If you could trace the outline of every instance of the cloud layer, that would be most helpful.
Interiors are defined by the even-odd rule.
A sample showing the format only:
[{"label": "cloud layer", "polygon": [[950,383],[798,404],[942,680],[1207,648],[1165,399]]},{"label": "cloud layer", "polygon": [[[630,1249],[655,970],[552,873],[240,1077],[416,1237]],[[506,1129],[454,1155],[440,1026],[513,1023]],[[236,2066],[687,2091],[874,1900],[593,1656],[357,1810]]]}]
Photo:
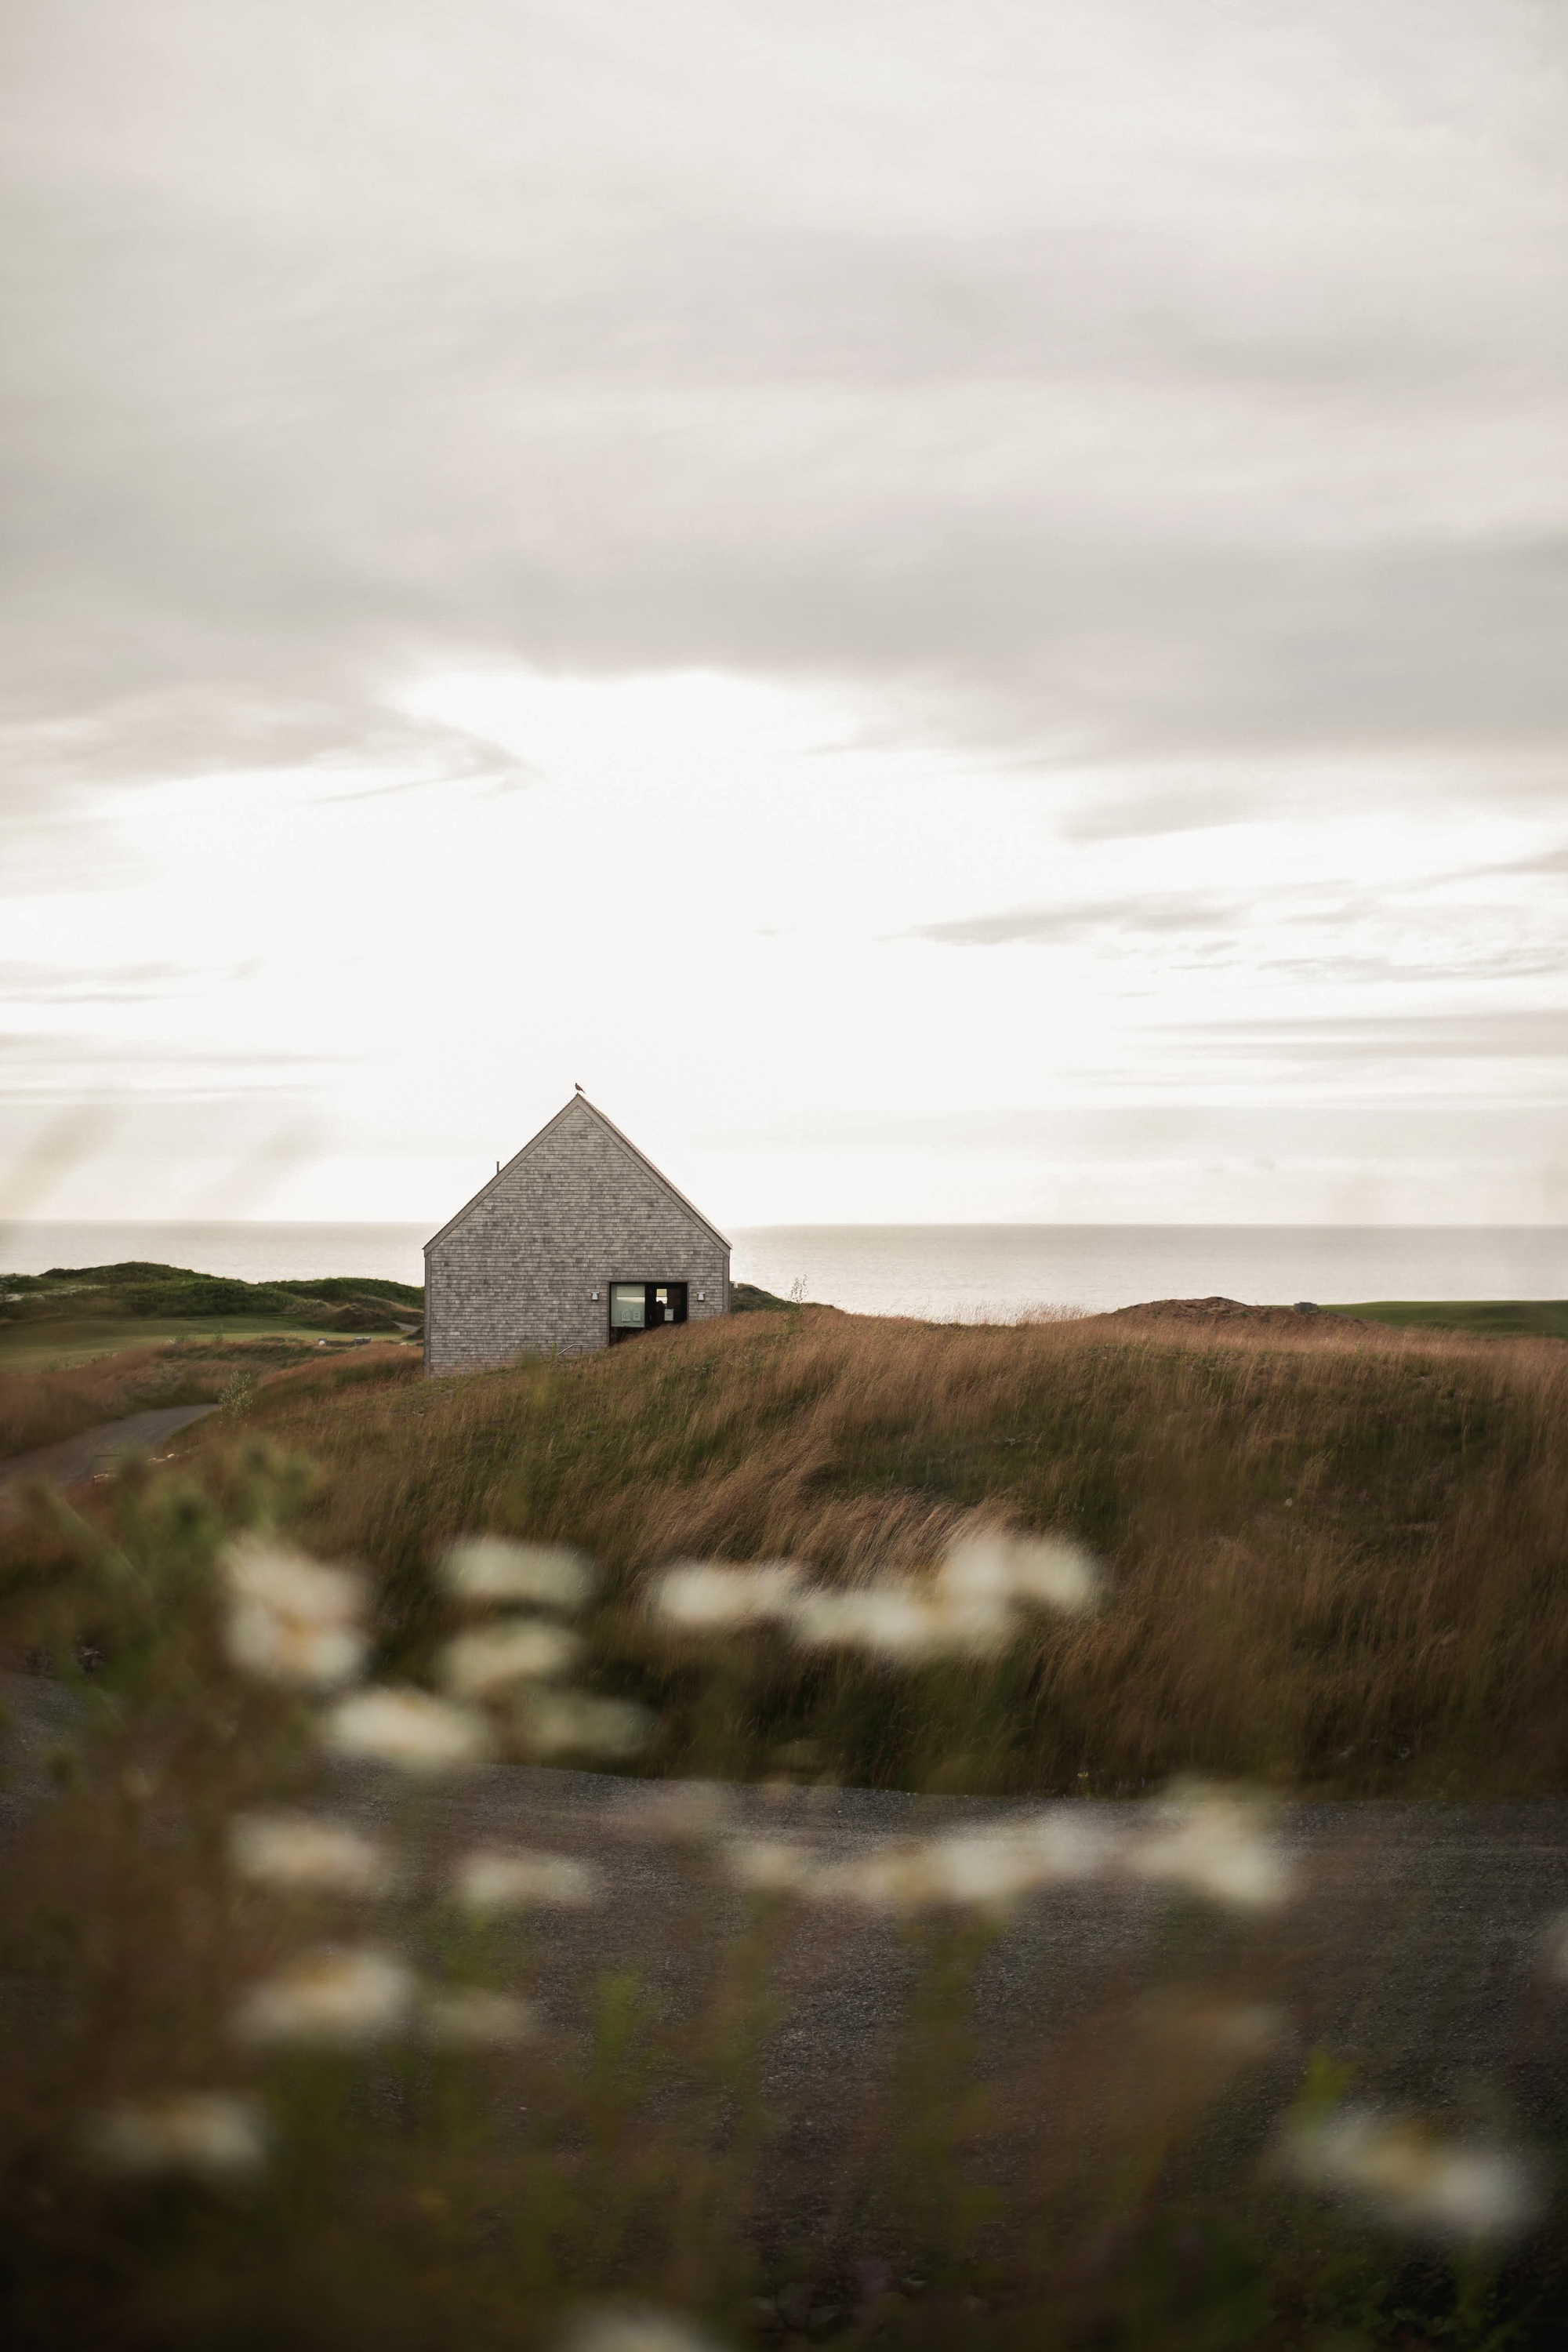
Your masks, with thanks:
[{"label": "cloud layer", "polygon": [[1336,0],[1218,15],[1194,0],[893,6],[511,5],[171,0],[23,0],[10,12],[11,556],[26,585],[5,684],[25,779],[56,782],[341,752],[467,764],[473,748],[393,718],[389,690],[418,667],[478,654],[586,670],[698,665],[876,679],[908,698],[911,726],[1075,759],[1420,746],[1472,751],[1497,785],[1540,786],[1568,728],[1568,485],[1563,462],[1564,24],[1531,0],[1399,0],[1373,13]]},{"label": "cloud layer", "polygon": [[421,1213],[386,1171],[429,1170],[433,1214],[583,1076],[656,1148],[710,1118],[699,1086],[676,1108],[659,1062],[676,1034],[777,1171],[800,1133],[958,1118],[1011,1174],[972,1190],[889,1186],[885,1154],[784,1184],[710,1148],[721,1215],[1051,1213],[1030,1123],[1097,1101],[1194,1107],[1184,1213],[1204,1213],[1205,1111],[1451,1091],[1457,1169],[1471,1099],[1562,1100],[1563,782],[1568,764],[1568,18],[1549,0],[987,1],[540,0],[13,0],[0,35],[8,333],[0,364],[0,557],[10,596],[0,658],[0,887],[13,913],[0,1093],[30,1106],[29,1152],[61,1101],[162,1101],[188,1156],[192,1096],[244,1098],[235,1154],[308,1100],[342,1161],[315,1213]]}]

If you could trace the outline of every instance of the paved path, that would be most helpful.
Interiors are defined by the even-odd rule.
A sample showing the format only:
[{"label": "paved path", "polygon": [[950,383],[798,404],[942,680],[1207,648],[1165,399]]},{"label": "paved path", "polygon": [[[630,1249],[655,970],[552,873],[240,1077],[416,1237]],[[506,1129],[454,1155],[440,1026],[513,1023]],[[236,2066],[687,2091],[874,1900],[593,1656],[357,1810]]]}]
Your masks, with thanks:
[{"label": "paved path", "polygon": [[0,1460],[0,1521],[17,1511],[16,1490],[28,1479],[43,1476],[64,1487],[88,1478],[119,1454],[132,1450],[154,1452],[174,1433],[217,1408],[212,1402],[150,1410],[100,1425],[55,1444]]}]

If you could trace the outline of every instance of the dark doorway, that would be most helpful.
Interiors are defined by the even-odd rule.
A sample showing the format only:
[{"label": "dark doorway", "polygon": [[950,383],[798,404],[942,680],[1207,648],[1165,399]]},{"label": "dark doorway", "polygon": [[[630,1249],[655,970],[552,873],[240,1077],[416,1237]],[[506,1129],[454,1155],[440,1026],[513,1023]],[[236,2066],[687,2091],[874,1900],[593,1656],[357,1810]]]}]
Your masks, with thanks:
[{"label": "dark doorway", "polygon": [[613,1345],[647,1331],[686,1322],[688,1291],[686,1283],[616,1282],[610,1285],[609,1341]]}]

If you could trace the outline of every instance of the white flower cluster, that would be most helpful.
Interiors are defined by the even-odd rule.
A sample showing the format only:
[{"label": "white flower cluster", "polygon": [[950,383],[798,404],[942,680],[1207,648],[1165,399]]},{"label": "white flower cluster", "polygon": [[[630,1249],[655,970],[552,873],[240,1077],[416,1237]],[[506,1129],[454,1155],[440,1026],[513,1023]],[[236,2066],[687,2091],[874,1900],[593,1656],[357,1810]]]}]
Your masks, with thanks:
[{"label": "white flower cluster", "polygon": [[[405,1879],[401,1861],[392,1845],[331,1816],[299,1811],[240,1814],[230,1826],[230,1864],[237,1875],[255,1885],[341,1898],[374,1900],[400,1892]],[[596,1872],[574,1857],[542,1851],[486,1846],[460,1856],[451,1868],[447,1889],[453,1902],[480,1913],[540,1906],[582,1907],[599,1899],[601,1888]]]},{"label": "white flower cluster", "polygon": [[827,1587],[813,1581],[796,1562],[778,1561],[742,1566],[700,1561],[681,1562],[662,1572],[650,1593],[654,1613],[671,1625],[694,1633],[752,1629],[772,1623],[802,1648],[857,1648],[894,1662],[910,1664],[942,1656],[979,1657],[994,1654],[1017,1637],[1033,1610],[1080,1616],[1099,1605],[1104,1584],[1096,1562],[1070,1538],[1022,1537],[989,1532],[965,1536],[952,1544],[932,1578],[885,1576],[858,1587]]},{"label": "white flower cluster", "polygon": [[366,1601],[364,1580],[353,1570],[320,1565],[272,1538],[247,1533],[231,1540],[219,1559],[228,1602],[225,1641],[231,1662],[244,1672],[288,1685],[314,1690],[329,1689],[356,1678],[363,1670],[369,1645],[363,1623]]},{"label": "white flower cluster", "polygon": [[1541,2210],[1541,2186],[1535,2168],[1521,2153],[1492,2144],[1447,2137],[1418,2118],[1391,2115],[1368,2107],[1347,2107],[1292,2124],[1280,2149],[1285,2166],[1304,2187],[1362,2200],[1389,2226],[1410,2232],[1450,2239],[1500,2240],[1519,2235],[1531,2225]]},{"label": "white flower cluster", "polygon": [[482,1914],[544,1906],[583,1908],[598,1900],[602,1890],[598,1875],[588,1864],[571,1857],[547,1853],[479,1849],[464,1857],[457,1865],[452,1881],[453,1898],[465,1908]]},{"label": "white flower cluster", "polygon": [[526,1543],[492,1535],[462,1539],[447,1549],[440,1569],[447,1590],[461,1604],[486,1608],[500,1606],[529,1607],[572,1615],[586,1607],[595,1597],[598,1580],[586,1556],[567,1547]]},{"label": "white flower cluster", "polygon": [[[250,1533],[231,1540],[218,1560],[227,1604],[224,1643],[232,1664],[255,1676],[323,1696],[360,1679],[369,1654],[367,1580],[353,1570],[314,1562],[274,1537]],[[343,1755],[387,1762],[412,1773],[434,1774],[487,1761],[494,1746],[486,1719],[470,1709],[419,1690],[372,1685],[338,1697],[320,1721],[325,1746]]]},{"label": "white flower cluster", "polygon": [[251,1883],[292,1891],[374,1899],[396,1893],[404,1876],[397,1857],[386,1842],[369,1836],[347,1823],[300,1811],[241,1814],[230,1824],[229,1860],[237,1874]]},{"label": "white flower cluster", "polygon": [[326,1946],[301,1956],[248,1990],[235,2014],[232,2025],[240,2039],[257,2045],[356,2049],[392,2040],[420,2039],[444,2046],[500,2047],[527,2040],[536,2028],[529,2004],[509,1995],[479,1989],[426,1987],[409,1965],[390,1950],[371,1945]]},{"label": "white flower cluster", "polygon": [[650,1713],[634,1704],[554,1685],[581,1661],[583,1644],[575,1632],[551,1620],[586,1607],[597,1590],[594,1569],[582,1554],[563,1547],[524,1543],[489,1535],[450,1546],[438,1565],[442,1580],[452,1599],[469,1612],[503,1608],[524,1612],[468,1628],[447,1642],[437,1658],[437,1676],[451,1697],[504,1709],[511,1738],[539,1761],[574,1755],[617,1762],[635,1755],[646,1745],[655,1724]]},{"label": "white flower cluster", "polygon": [[319,1729],[328,1750],[348,1759],[383,1763],[414,1776],[437,1777],[490,1762],[496,1748],[491,1727],[480,1712],[412,1686],[372,1685],[343,1697],[326,1712]]},{"label": "white flower cluster", "polygon": [[[256,2045],[300,2044],[352,2049],[395,2038],[417,2038],[441,2046],[499,2047],[529,2039],[534,2021],[526,2003],[497,1991],[428,1987],[396,1953],[373,1944],[329,1944],[296,1959],[249,1990],[233,2020],[239,2037]],[[298,1813],[240,1815],[231,1830],[230,1857],[237,1873],[252,1883],[348,1896],[373,1897],[395,1891],[402,1881],[396,1856],[385,1843],[329,1817]],[[484,1847],[459,1857],[451,1868],[446,1895],[454,1903],[479,1916],[542,1907],[581,1908],[600,1899],[598,1874],[574,1857],[539,1851]]]},{"label": "white flower cluster", "polygon": [[1194,1784],[1179,1789],[1133,1827],[1092,1808],[1068,1804],[1017,1813],[986,1828],[928,1838],[887,1840],[837,1859],[823,1860],[807,1842],[736,1840],[727,1852],[731,1874],[745,1886],[807,1900],[888,1912],[968,1906],[1005,1912],[1022,1898],[1056,1886],[1121,1875],[1163,1882],[1244,1910],[1271,1908],[1289,1898],[1289,1865],[1267,1835],[1267,1817],[1258,1801],[1245,1794]]},{"label": "white flower cluster", "polygon": [[443,1686],[458,1700],[484,1700],[496,1697],[528,1681],[545,1680],[565,1672],[576,1660],[582,1648],[579,1637],[568,1629],[532,1618],[479,1628],[458,1635],[445,1645],[437,1661],[437,1671]]},{"label": "white flower cluster", "polygon": [[254,2096],[225,2092],[188,2090],[116,2104],[90,2119],[82,2137],[88,2154],[104,2168],[132,2176],[182,2175],[212,2183],[242,2179],[260,2170],[268,2152],[270,2134],[263,2106]]},{"label": "white flower cluster", "polygon": [[1124,1843],[1124,1865],[1136,1876],[1181,1886],[1211,1900],[1242,1910],[1264,1910],[1280,1906],[1289,1897],[1292,1875],[1289,1861],[1268,1833],[1272,1810],[1256,1793],[1189,1780],[1175,1783],[1152,1810],[1149,1828],[1132,1833]]},{"label": "white flower cluster", "polygon": [[641,1750],[653,1729],[653,1717],[634,1704],[553,1685],[580,1662],[583,1646],[578,1633],[554,1619],[587,1605],[596,1590],[594,1570],[582,1554],[565,1548],[480,1536],[450,1546],[438,1567],[451,1600],[468,1612],[509,1611],[489,1622],[470,1624],[447,1641],[435,1661],[440,1693],[385,1684],[344,1690],[361,1677],[369,1654],[367,1582],[356,1570],[314,1562],[276,1538],[249,1534],[231,1541],[219,1562],[227,1603],[224,1639],[230,1660],[247,1674],[332,1698],[319,1720],[320,1738],[330,1752],[426,1778],[472,1769],[491,1762],[499,1752],[496,1711],[504,1710],[513,1738],[542,1760],[574,1755],[621,1761]]},{"label": "white flower cluster", "polygon": [[[647,1735],[643,1709],[548,1685],[580,1658],[580,1637],[554,1618],[584,1606],[595,1590],[591,1568],[576,1552],[482,1537],[451,1547],[439,1567],[449,1595],[463,1611],[513,1612],[457,1632],[437,1657],[440,1690],[359,1683],[369,1654],[367,1582],[355,1570],[316,1563],[276,1538],[251,1533],[229,1543],[220,1559],[227,1656],[242,1671],[322,1698],[317,1734],[328,1751],[427,1778],[483,1766],[499,1752],[494,1710],[509,1707],[534,1753],[631,1754]],[[357,2049],[397,2039],[448,2049],[497,2049],[531,2039],[536,2021],[527,2002],[497,1990],[427,1984],[397,1952],[374,1943],[325,1944],[298,1956],[246,1992],[231,2021],[237,2036],[252,2046]],[[328,1814],[287,1810],[242,1813],[230,1824],[229,1864],[242,1881],[294,1894],[373,1901],[401,1893],[406,1872],[390,1843]],[[94,2120],[87,2137],[100,2160],[121,2171],[181,2171],[214,2178],[258,2167],[268,2138],[260,2105],[220,2093],[194,2094],[113,2107]],[[478,1915],[542,1906],[580,1907],[599,1898],[596,1874],[569,1855],[484,1848],[459,1858],[450,1872],[447,1898]]]}]

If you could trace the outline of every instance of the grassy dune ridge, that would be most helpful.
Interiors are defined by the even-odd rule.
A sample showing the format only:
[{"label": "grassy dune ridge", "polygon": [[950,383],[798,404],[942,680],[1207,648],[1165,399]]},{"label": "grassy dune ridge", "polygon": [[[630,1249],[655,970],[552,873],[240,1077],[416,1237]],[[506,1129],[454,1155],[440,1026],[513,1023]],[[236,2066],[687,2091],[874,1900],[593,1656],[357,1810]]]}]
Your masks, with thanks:
[{"label": "grassy dune ridge", "polygon": [[[389,1663],[417,1672],[428,1650],[429,1560],[450,1537],[480,1528],[578,1543],[602,1562],[619,1601],[594,1627],[601,1687],[647,1698],[666,1718],[651,1769],[764,1773],[804,1741],[843,1780],[938,1789],[1131,1791],[1178,1769],[1235,1773],[1332,1793],[1530,1793],[1568,1790],[1568,1718],[1560,1702],[1568,1654],[1568,1352],[1554,1345],[1390,1332],[1318,1318],[1296,1330],[1120,1326],[1107,1318],[1005,1328],[935,1327],[805,1310],[664,1334],[596,1358],[429,1381],[411,1355],[379,1349],[355,1368],[311,1365],[265,1382],[244,1423],[311,1456],[321,1476],[300,1531],[323,1554],[367,1560],[383,1573],[383,1637]],[[647,1574],[670,1559],[798,1558],[832,1580],[928,1567],[959,1529],[982,1524],[1072,1532],[1107,1563],[1111,1604],[1086,1622],[1045,1623],[994,1668],[931,1666],[908,1677],[867,1663],[805,1657],[765,1634],[733,1639],[722,1705],[640,1607]]]},{"label": "grassy dune ridge", "polygon": [[[110,1265],[52,1269],[39,1276],[0,1275],[0,1456],[61,1438],[153,1402],[204,1402],[222,1385],[163,1395],[160,1388],[178,1389],[202,1343],[216,1342],[256,1372],[303,1351],[300,1343],[323,1334],[330,1348],[353,1337],[416,1333],[423,1313],[423,1290],[395,1281],[342,1277],[257,1284],[137,1260]],[[156,1346],[177,1369],[162,1370],[147,1351]]]},{"label": "grassy dune ridge", "polygon": [[258,1283],[146,1261],[127,1261],[81,1268],[53,1268],[39,1276],[0,1275],[0,1292],[8,1322],[105,1319],[289,1317],[310,1325],[347,1329],[385,1328],[394,1309],[417,1316],[423,1309],[423,1288],[383,1278],[331,1277]]},{"label": "grassy dune ridge", "polygon": [[140,1260],[108,1265],[52,1269],[39,1276],[0,1275],[0,1461],[148,1408],[216,1401],[236,1371],[257,1378],[300,1357],[316,1333],[336,1347],[348,1336],[416,1331],[423,1311],[423,1290],[390,1280],[342,1276],[257,1284]]}]

